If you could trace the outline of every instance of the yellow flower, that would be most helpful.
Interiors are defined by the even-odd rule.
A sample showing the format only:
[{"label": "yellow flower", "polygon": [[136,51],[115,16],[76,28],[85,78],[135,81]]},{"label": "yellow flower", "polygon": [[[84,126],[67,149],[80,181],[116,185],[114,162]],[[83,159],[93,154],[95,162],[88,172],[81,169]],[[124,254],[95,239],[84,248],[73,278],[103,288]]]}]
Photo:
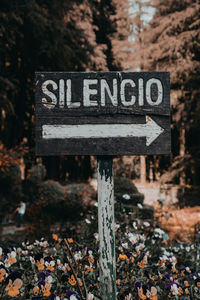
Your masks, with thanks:
[{"label": "yellow flower", "polygon": [[6,273],[5,269],[1,268],[0,271],[0,282],[2,282],[4,280]]},{"label": "yellow flower", "polygon": [[41,286],[42,292],[44,297],[48,297],[52,294],[51,293],[49,289],[46,285],[44,287],[43,285]]},{"label": "yellow flower", "polygon": [[9,282],[7,286],[6,287],[6,291],[7,291],[9,296],[12,297],[14,297],[18,295],[19,293],[19,289],[22,287],[23,283],[21,279],[17,278],[13,283],[12,280],[9,280]]},{"label": "yellow flower", "polygon": [[140,299],[145,300],[148,298],[143,294],[143,289],[142,288],[138,288],[138,295]]},{"label": "yellow flower", "polygon": [[95,270],[91,267],[87,267],[87,269],[85,273],[87,275],[89,272],[93,272]]},{"label": "yellow flower", "polygon": [[58,235],[56,234],[52,234],[52,238],[56,241],[58,241]]},{"label": "yellow flower", "polygon": [[9,263],[13,264],[14,263],[16,262],[16,258],[11,256],[8,258]]},{"label": "yellow flower", "polygon": [[184,294],[183,293],[183,292],[182,288],[179,288],[178,291],[178,295]]},{"label": "yellow flower", "polygon": [[79,278],[78,281],[79,286],[83,286],[83,284],[81,280]]},{"label": "yellow flower", "polygon": [[67,293],[62,293],[60,297],[61,298],[65,298],[66,294]]},{"label": "yellow flower", "polygon": [[181,270],[181,276],[184,277],[185,275],[185,270]]},{"label": "yellow flower", "polygon": [[33,289],[33,293],[34,295],[38,295],[39,293],[39,287],[35,286]]},{"label": "yellow flower", "polygon": [[74,275],[71,275],[71,278],[68,279],[69,284],[73,286],[77,285],[76,284],[76,281]]},{"label": "yellow flower", "polygon": [[185,290],[185,292],[188,296],[189,292],[188,288],[187,287]]},{"label": "yellow flower", "polygon": [[72,238],[68,238],[67,240],[69,244],[73,243],[74,242]]},{"label": "yellow flower", "polygon": [[17,288],[13,287],[12,287],[8,290],[8,294],[10,297],[14,297],[18,295],[19,294],[19,290]]},{"label": "yellow flower", "polygon": [[120,285],[120,279],[117,279],[116,282],[117,285]]},{"label": "yellow flower", "polygon": [[44,270],[45,266],[44,265],[44,260],[42,257],[39,262],[38,260],[37,263],[37,267],[39,271],[40,271]]},{"label": "yellow flower", "polygon": [[143,260],[137,263],[140,268],[144,269],[145,267],[145,263],[146,265],[147,261],[148,260],[144,259]]},{"label": "yellow flower", "polygon": [[190,286],[188,281],[186,281],[188,280],[184,281],[185,286]]},{"label": "yellow flower", "polygon": [[40,271],[44,270],[44,265],[39,263],[38,261],[37,266],[39,271]]},{"label": "yellow flower", "polygon": [[53,266],[49,265],[47,266],[47,270],[54,271],[55,269]]},{"label": "yellow flower", "polygon": [[158,277],[157,276],[153,276],[149,275],[149,278],[153,281],[159,280],[158,279]]},{"label": "yellow flower", "polygon": [[90,257],[88,259],[89,262],[93,263],[94,261],[94,259]]},{"label": "yellow flower", "polygon": [[173,273],[178,273],[178,271],[173,265],[172,270]]},{"label": "yellow flower", "polygon": [[71,267],[68,265],[66,265],[66,269],[69,271],[71,271]]},{"label": "yellow flower", "polygon": [[119,254],[119,259],[122,261],[124,261],[129,258],[127,256],[126,254]]},{"label": "yellow flower", "polygon": [[158,300],[157,295],[150,295],[150,300],[157,300],[157,298]]},{"label": "yellow flower", "polygon": [[157,298],[157,290],[153,285],[151,288],[150,300],[157,300],[158,296]]}]

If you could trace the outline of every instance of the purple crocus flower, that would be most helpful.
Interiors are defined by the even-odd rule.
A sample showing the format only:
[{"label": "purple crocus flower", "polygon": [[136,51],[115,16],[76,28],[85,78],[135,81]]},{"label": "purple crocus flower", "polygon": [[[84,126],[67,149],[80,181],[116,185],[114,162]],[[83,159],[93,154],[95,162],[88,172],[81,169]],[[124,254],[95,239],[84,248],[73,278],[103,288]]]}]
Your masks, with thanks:
[{"label": "purple crocus flower", "polygon": [[77,248],[76,247],[75,252],[81,252],[81,248]]},{"label": "purple crocus flower", "polygon": [[130,252],[126,252],[127,257],[130,258],[131,254]]},{"label": "purple crocus flower", "polygon": [[40,272],[39,276],[41,280],[45,280],[45,273],[44,272]]},{"label": "purple crocus flower", "polygon": [[135,282],[134,286],[136,290],[137,290],[137,289],[142,287],[142,283],[140,282]]},{"label": "purple crocus flower", "polygon": [[40,280],[38,283],[38,287],[41,288],[41,286],[45,286],[45,281],[44,280]]},{"label": "purple crocus flower", "polygon": [[165,287],[166,289],[170,289],[173,284],[177,285],[177,287],[180,287],[180,285],[174,281],[170,281],[170,282],[165,283]]},{"label": "purple crocus flower", "polygon": [[49,262],[53,259],[52,258],[48,256],[43,259],[47,262]]},{"label": "purple crocus flower", "polygon": [[166,279],[170,279],[170,278],[172,275],[168,273],[166,273],[163,277]]},{"label": "purple crocus flower", "polygon": [[70,300],[70,298],[73,294],[74,298],[75,296],[77,300],[81,300],[80,299],[78,295],[75,291],[69,290],[67,290],[66,293],[67,300],[68,298]]}]

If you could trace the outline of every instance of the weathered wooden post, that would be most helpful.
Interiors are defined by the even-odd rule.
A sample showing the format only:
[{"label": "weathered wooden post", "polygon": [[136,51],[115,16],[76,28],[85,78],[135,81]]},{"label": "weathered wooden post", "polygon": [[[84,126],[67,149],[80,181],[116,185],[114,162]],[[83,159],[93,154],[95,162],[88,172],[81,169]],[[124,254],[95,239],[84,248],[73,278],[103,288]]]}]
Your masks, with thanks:
[{"label": "weathered wooden post", "polygon": [[114,189],[113,174],[112,157],[108,156],[99,156],[98,159],[98,217],[98,223],[100,246],[100,259],[99,263],[100,267],[100,287],[101,295],[102,299],[112,300],[116,300],[116,273],[115,250],[115,245],[114,222]]},{"label": "weathered wooden post", "polygon": [[113,185],[112,160],[112,155],[141,155],[164,154],[170,153],[171,140],[170,135],[170,119],[169,72],[137,72],[133,73],[119,72],[92,72],[88,73],[46,72],[38,72],[36,78],[36,155],[98,155],[98,192],[99,210],[98,214],[99,224],[100,252],[100,280],[102,300],[116,300],[115,269],[115,254]]}]

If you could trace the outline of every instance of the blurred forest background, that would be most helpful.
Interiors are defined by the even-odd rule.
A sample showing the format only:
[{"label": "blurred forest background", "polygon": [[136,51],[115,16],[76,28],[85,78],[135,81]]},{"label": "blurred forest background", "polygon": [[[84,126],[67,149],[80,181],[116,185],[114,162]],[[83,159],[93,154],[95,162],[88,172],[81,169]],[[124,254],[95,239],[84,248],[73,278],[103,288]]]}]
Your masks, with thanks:
[{"label": "blurred forest background", "polygon": [[[175,185],[180,206],[200,205],[200,100],[200,4],[198,0],[72,0],[0,0],[0,105],[0,217],[3,221],[6,215],[11,214],[21,199],[27,203],[27,219],[32,224],[42,224],[41,216],[52,221],[52,214],[55,218],[55,204],[60,221],[67,216],[78,214],[82,204],[81,200],[95,199],[94,192],[89,182],[95,177],[96,167],[94,157],[83,156],[35,157],[34,75],[38,71],[169,71],[171,79],[171,110],[172,150],[171,155],[131,157],[115,157],[114,162],[114,172],[117,177],[125,177],[138,182],[138,187],[156,183],[160,190],[163,186],[168,191]],[[53,208],[54,214],[49,213]]]}]

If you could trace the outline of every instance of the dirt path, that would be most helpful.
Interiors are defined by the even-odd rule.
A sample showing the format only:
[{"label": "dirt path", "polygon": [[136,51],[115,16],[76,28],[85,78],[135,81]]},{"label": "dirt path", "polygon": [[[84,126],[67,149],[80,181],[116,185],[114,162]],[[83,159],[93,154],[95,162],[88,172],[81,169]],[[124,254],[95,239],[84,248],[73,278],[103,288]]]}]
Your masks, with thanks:
[{"label": "dirt path", "polygon": [[182,209],[172,208],[168,207],[164,207],[162,210],[157,208],[156,207],[155,213],[155,217],[157,217],[159,221],[160,226],[165,230],[168,232],[170,239],[181,240],[189,241],[193,235],[195,230],[195,225],[200,224],[200,206],[195,206],[197,207],[186,207]]}]

